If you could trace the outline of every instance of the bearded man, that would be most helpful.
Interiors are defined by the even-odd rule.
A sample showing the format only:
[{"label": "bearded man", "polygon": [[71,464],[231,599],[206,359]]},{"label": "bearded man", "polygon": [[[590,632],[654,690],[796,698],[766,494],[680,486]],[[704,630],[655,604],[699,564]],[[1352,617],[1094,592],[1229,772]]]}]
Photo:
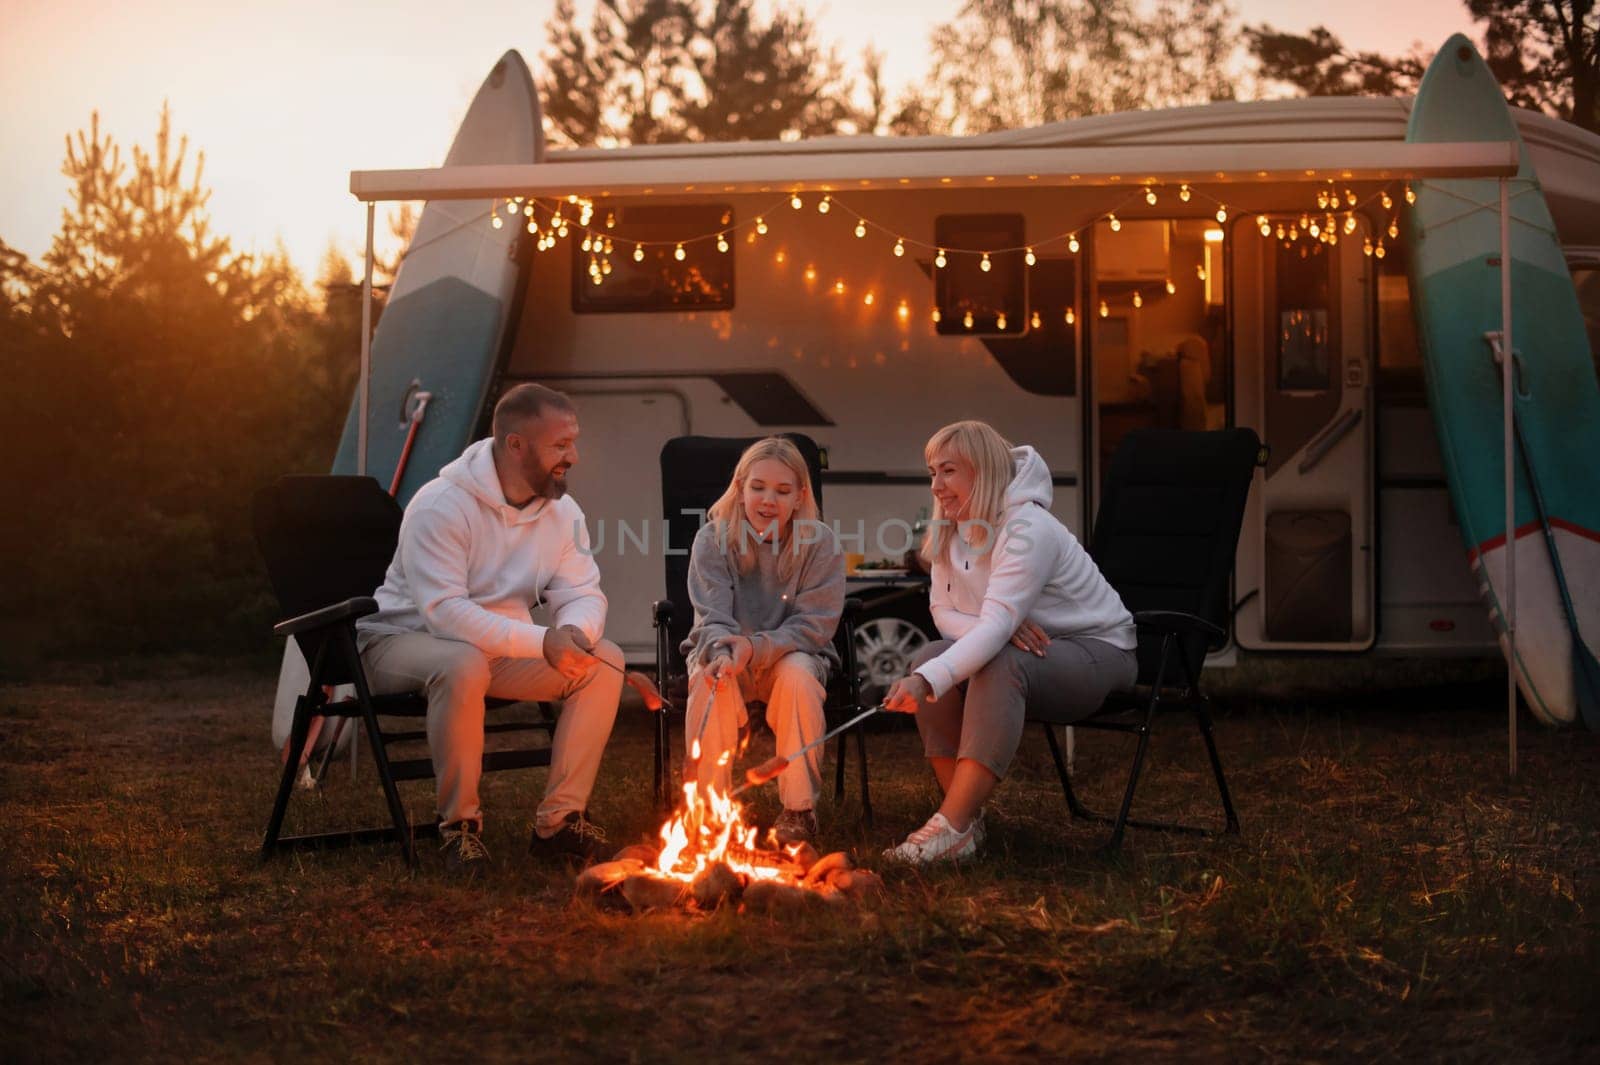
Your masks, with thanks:
[{"label": "bearded man", "polygon": [[[413,496],[405,511],[394,558],[375,597],[380,610],[358,622],[358,643],[375,693],[426,690],[426,732],[437,783],[437,804],[447,868],[471,876],[487,866],[479,798],[486,697],[560,702],[546,792],[536,811],[530,851],[591,860],[600,852],[605,834],[586,817],[587,802],[612,728],[623,682],[623,654],[603,634],[607,605],[580,508],[566,493],[566,474],[577,461],[578,415],[568,396],[531,382],[508,390],[494,408],[492,438],[476,441]],[[551,626],[536,625],[530,613],[542,604],[553,614]]]}]

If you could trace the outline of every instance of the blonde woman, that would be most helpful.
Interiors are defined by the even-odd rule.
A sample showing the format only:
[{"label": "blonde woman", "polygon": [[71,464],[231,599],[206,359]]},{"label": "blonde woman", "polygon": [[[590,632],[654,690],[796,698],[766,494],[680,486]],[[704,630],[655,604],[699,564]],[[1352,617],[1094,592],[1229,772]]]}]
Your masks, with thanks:
[{"label": "blonde woman", "polygon": [[[779,436],[757,441],[742,454],[729,487],[711,509],[691,548],[688,590],[694,609],[694,624],[682,647],[691,673],[686,728],[687,753],[701,785],[729,789],[731,761],[747,719],[746,702],[763,702],[779,755],[791,756],[824,732],[825,683],[839,662],[831,641],[842,614],[845,592],[844,559],[833,533],[821,524],[806,464],[795,445]],[[821,750],[815,750],[789,765],[778,779],[783,811],[773,828],[780,842],[810,842],[817,833],[815,806],[820,787]],[[698,740],[702,748],[697,763],[692,748]]]},{"label": "blonde woman", "polygon": [[1046,462],[1029,446],[1013,447],[985,422],[963,421],[939,429],[925,447],[935,511],[921,550],[931,572],[931,612],[942,637],[919,652],[910,675],[896,682],[885,700],[887,709],[915,713],[925,750],[945,797],[937,813],[885,856],[918,865],[970,857],[982,845],[982,805],[1006,772],[1019,744],[1027,708],[1032,703],[1048,704],[1059,713],[1088,715],[1113,691],[1131,687],[1136,679],[1135,632],[1131,615],[1074,535],[1049,512],[1053,485]]}]

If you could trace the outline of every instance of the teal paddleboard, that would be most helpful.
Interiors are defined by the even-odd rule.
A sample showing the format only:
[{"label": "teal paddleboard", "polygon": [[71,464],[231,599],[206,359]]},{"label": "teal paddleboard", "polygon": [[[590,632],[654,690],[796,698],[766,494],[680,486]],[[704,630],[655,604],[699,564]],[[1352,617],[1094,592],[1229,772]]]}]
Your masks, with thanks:
[{"label": "teal paddleboard", "polygon": [[1516,494],[1514,511],[1515,653],[1510,656],[1506,635],[1507,546],[1502,380],[1493,337],[1501,328],[1499,184],[1495,179],[1433,180],[1413,184],[1416,201],[1407,213],[1412,293],[1433,416],[1453,501],[1472,568],[1524,697],[1535,715],[1548,724],[1600,721],[1600,671],[1594,655],[1600,647],[1600,396],[1579,302],[1539,182],[1500,87],[1470,41],[1459,33],[1446,42],[1424,75],[1406,131],[1411,142],[1516,141],[1522,165],[1510,185],[1511,223],[1512,339],[1515,349]]},{"label": "teal paddleboard", "polygon": [[[472,441],[499,360],[512,330],[517,297],[527,281],[522,219],[506,217],[498,229],[491,224],[492,200],[446,200],[426,203],[393,283],[371,345],[366,472],[386,488],[397,483],[395,495],[402,505]],[[544,159],[544,138],[537,92],[525,61],[514,49],[501,57],[474,96],[447,155],[445,165],[537,163]],[[296,699],[309,681],[309,670],[292,640],[285,652],[274,709],[273,742],[280,749],[288,737]],[[331,473],[357,474],[359,390],[350,409]]]}]

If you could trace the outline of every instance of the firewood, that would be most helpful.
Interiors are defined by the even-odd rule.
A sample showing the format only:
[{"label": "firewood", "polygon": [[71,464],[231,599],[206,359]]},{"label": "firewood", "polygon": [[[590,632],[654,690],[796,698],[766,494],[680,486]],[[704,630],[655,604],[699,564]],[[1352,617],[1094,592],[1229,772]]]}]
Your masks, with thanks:
[{"label": "firewood", "polygon": [[618,861],[635,860],[647,866],[654,866],[659,856],[659,849],[649,844],[640,843],[627,846],[616,853],[614,860]]},{"label": "firewood", "polygon": [[802,842],[789,849],[788,859],[799,869],[799,875],[803,876],[821,857],[814,847],[808,842]]},{"label": "firewood", "polygon": [[636,912],[646,912],[658,909],[667,909],[675,907],[686,892],[686,886],[680,881],[647,873],[629,875],[621,884],[621,893]]},{"label": "firewood", "polygon": [[818,893],[808,889],[787,884],[774,880],[753,880],[745,890],[743,896],[744,908],[752,912],[780,916],[801,912],[821,901]]},{"label": "firewood", "polygon": [[593,896],[612,890],[629,876],[642,873],[645,867],[642,863],[636,860],[617,860],[609,862],[598,863],[584,869],[577,877],[576,890],[578,894]]},{"label": "firewood", "polygon": [[884,891],[884,883],[881,877],[873,871],[855,869],[853,870],[836,870],[828,876],[828,884],[839,891],[845,897],[858,902],[873,898],[881,897]]},{"label": "firewood", "polygon": [[845,852],[832,852],[814,863],[806,872],[804,882],[808,887],[822,882],[833,869],[851,869],[853,864]]},{"label": "firewood", "polygon": [[700,909],[709,911],[718,907],[723,901],[736,901],[743,892],[745,883],[725,862],[715,862],[694,879],[690,889],[695,902]]}]

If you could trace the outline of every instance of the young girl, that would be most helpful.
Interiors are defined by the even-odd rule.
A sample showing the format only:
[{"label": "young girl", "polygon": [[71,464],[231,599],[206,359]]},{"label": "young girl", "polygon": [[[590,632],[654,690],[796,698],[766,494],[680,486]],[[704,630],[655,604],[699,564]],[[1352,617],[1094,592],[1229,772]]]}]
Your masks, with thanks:
[{"label": "young girl", "polygon": [[1136,680],[1135,629],[1130,613],[1072,533],[1049,512],[1053,485],[1047,465],[1031,447],[1013,447],[985,422],[967,421],[948,425],[935,434],[924,448],[936,510],[922,549],[931,569],[930,606],[942,637],[919,652],[910,675],[896,683],[885,700],[886,709],[915,713],[928,758],[945,796],[938,813],[885,856],[917,864],[970,857],[983,842],[982,804],[1006,772],[1018,746],[1028,705],[1037,702],[1078,717],[1096,710],[1110,692],[1131,687]]},{"label": "young girl", "polygon": [[[845,594],[844,561],[834,534],[820,523],[807,467],[795,444],[776,436],[754,443],[742,454],[728,489],[711,508],[691,550],[688,586],[695,622],[682,648],[689,666],[690,690],[686,726],[686,752],[703,788],[711,783],[726,792],[730,785],[730,764],[747,719],[746,702],[763,702],[779,755],[791,755],[824,733],[824,687],[830,671],[840,666],[832,642],[842,611]],[[820,786],[821,749],[789,765],[778,779],[783,812],[773,827],[780,842],[811,841],[817,830],[815,805]],[[695,742],[701,746],[697,764],[692,760]]]}]

